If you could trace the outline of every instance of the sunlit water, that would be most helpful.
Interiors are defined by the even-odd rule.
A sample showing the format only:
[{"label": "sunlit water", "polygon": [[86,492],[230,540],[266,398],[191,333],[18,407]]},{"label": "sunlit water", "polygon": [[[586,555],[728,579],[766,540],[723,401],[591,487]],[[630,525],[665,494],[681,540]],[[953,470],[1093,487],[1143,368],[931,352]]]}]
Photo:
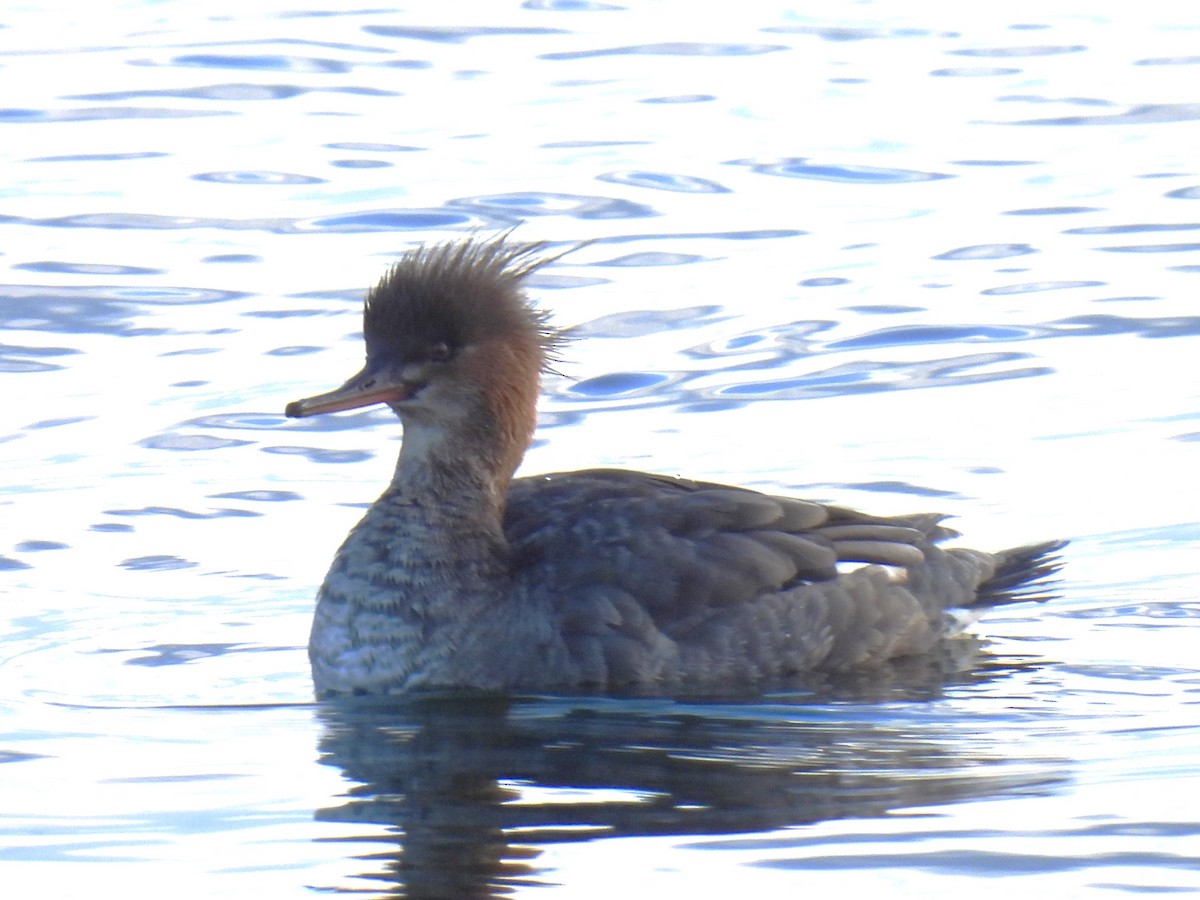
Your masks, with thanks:
[{"label": "sunlit water", "polygon": [[[279,1],[11,6],[0,20],[0,153],[5,173],[0,215],[3,498],[0,502],[0,882],[4,896],[290,897],[342,892],[460,898],[503,891],[572,897],[853,895],[978,897],[1190,894],[1200,891],[1197,445],[1200,440],[1200,162],[1200,21],[1186,4],[946,3],[709,4],[632,2],[414,3],[402,10]],[[982,548],[1051,537],[1072,537],[1059,599],[987,618],[984,645],[847,683],[776,685],[766,696],[433,702],[380,709],[313,705],[304,650],[313,593],[334,548],[389,474],[400,431],[385,409],[293,423],[280,415],[286,401],[333,386],[357,367],[360,294],[399,252],[419,241],[518,225],[520,238],[590,243],[536,277],[535,295],[581,335],[544,397],[542,428],[526,472],[613,464],[729,481],[891,512],[942,509]]]}]

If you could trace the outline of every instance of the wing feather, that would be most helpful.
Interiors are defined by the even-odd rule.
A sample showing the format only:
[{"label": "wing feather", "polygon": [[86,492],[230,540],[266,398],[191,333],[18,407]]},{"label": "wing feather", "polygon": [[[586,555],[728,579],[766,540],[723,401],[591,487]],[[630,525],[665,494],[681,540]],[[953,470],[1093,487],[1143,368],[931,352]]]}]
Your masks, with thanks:
[{"label": "wing feather", "polygon": [[664,625],[673,619],[694,621],[698,611],[744,603],[806,583],[832,582],[838,575],[838,563],[874,563],[900,567],[919,565],[932,542],[941,538],[940,516],[871,517],[849,509],[719,485],[622,470],[590,470],[514,480],[511,490],[505,528],[519,567],[563,593],[606,584],[635,597]]}]

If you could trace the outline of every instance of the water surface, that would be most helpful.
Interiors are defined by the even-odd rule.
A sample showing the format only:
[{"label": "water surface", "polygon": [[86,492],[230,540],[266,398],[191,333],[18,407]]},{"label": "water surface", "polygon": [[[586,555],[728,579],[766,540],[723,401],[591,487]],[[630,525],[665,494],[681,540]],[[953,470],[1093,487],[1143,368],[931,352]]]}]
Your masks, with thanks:
[{"label": "water surface", "polygon": [[[525,2],[345,9],[284,0],[253,4],[127,3],[70,10],[25,4],[0,18],[3,69],[0,342],[5,404],[0,505],[0,874],[15,896],[312,896],[665,895],[770,897],[821,891],[938,897],[1184,895],[1197,892],[1198,672],[1197,478],[1200,232],[1196,26],[1177,5],[1079,10],[1075,4],[832,3],[815,12],[765,2],[704,11],[685,3]],[[358,367],[361,292],[416,242],[515,227],[520,238],[587,244],[537,275],[533,293],[580,337],[545,390],[540,433],[524,471],[619,465],[720,480],[890,512],[941,509],[980,547],[1071,537],[1059,598],[995,613],[949,655],[846,681],[806,681],[714,698],[466,698],[383,704],[312,704],[304,648],[314,592],[335,546],[389,476],[400,430],[385,409],[288,422],[284,403],[335,385]]]}]

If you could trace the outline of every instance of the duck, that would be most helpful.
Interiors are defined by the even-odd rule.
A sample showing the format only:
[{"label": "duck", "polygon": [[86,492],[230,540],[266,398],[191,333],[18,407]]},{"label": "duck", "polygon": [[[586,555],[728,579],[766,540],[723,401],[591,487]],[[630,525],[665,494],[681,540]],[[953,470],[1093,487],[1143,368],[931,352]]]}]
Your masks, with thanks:
[{"label": "duck", "polygon": [[957,534],[935,513],[879,517],[836,505],[662,474],[607,468],[516,476],[534,435],[542,377],[554,369],[569,338],[527,294],[528,277],[557,259],[546,242],[521,242],[506,234],[420,245],[403,253],[364,298],[365,366],[338,388],[287,404],[286,416],[300,418],[385,404],[401,419],[402,441],[392,480],[337,550],[317,597],[308,649],[316,695],[405,694],[422,691],[545,692],[664,692],[761,684],[788,676],[861,670],[930,652],[980,613],[1005,603],[1045,601],[1065,540],[1050,540],[992,553],[940,545]]}]

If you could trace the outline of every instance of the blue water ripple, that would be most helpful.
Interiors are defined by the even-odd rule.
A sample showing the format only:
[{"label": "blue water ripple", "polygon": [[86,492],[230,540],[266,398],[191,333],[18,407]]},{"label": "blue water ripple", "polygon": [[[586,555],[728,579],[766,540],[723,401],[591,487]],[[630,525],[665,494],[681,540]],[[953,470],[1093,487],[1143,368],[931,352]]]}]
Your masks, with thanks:
[{"label": "blue water ripple", "polygon": [[709,260],[703,255],[657,252],[642,252],[614,258],[608,260],[593,262],[592,265],[604,267],[646,267],[680,265]]},{"label": "blue water ripple", "polygon": [[546,36],[570,33],[561,29],[540,27],[472,26],[381,26],[371,25],[362,27],[364,32],[377,36],[425,41],[443,44],[460,44],[477,37],[532,36]]},{"label": "blue water ripple", "polygon": [[937,180],[956,177],[948,174],[857,165],[813,164],[805,157],[768,160],[745,159],[729,160],[725,164],[746,166],[756,173],[796,178],[804,178],[842,183],[869,184],[895,184]]},{"label": "blue water ripple", "polygon": [[171,58],[171,64],[176,66],[261,71],[282,71],[337,74],[351,72],[353,65],[344,61],[332,59],[268,54],[253,55],[247,54],[213,54],[187,54]]},{"label": "blue water ripple", "polygon": [[732,57],[764,54],[790,49],[784,45],[675,42],[623,46],[591,50],[569,51],[543,54],[538,58],[550,60],[574,60],[616,56],[640,55],[678,57]]},{"label": "blue water ripple", "polygon": [[289,446],[262,447],[263,452],[278,455],[301,456],[314,463],[331,464],[352,464],[367,461],[375,455],[371,452],[360,450],[334,450]]},{"label": "blue water ripple", "polygon": [[684,193],[703,194],[730,193],[730,189],[714,181],[698,177],[669,173],[638,171],[623,171],[600,174],[596,180],[639,187]]},{"label": "blue water ripple", "polygon": [[942,343],[1012,341],[1046,336],[1047,331],[1031,327],[971,325],[952,326],[940,325],[936,326],[903,326],[878,330],[852,338],[831,342],[826,346],[831,349],[857,349],[892,346],[929,345]]},{"label": "blue water ripple", "polygon": [[961,260],[1001,259],[1031,254],[1039,252],[1027,244],[989,244],[971,246],[958,248],[933,256],[932,259]]},{"label": "blue water ripple", "polygon": [[531,216],[562,215],[584,220],[598,220],[653,217],[660,214],[652,207],[617,198],[546,192],[519,192],[453,199],[445,206],[487,216],[506,217],[514,223]]},{"label": "blue water ripple", "polygon": [[292,173],[268,171],[217,171],[195,174],[190,177],[196,181],[243,185],[264,185],[277,186],[282,185],[319,184],[326,183],[326,179]]},{"label": "blue water ripple", "polygon": [[988,296],[998,296],[1087,287],[1097,287],[1104,286],[1106,282],[1098,281],[1088,281],[1082,280],[1076,281],[1064,280],[1026,283],[986,289],[979,293]]}]

